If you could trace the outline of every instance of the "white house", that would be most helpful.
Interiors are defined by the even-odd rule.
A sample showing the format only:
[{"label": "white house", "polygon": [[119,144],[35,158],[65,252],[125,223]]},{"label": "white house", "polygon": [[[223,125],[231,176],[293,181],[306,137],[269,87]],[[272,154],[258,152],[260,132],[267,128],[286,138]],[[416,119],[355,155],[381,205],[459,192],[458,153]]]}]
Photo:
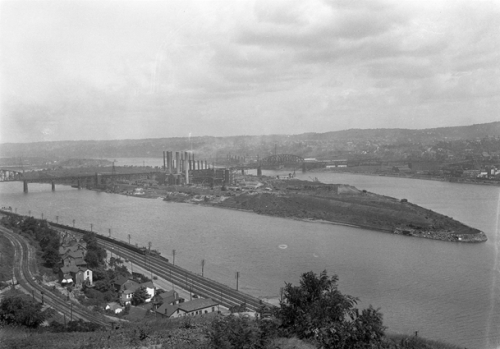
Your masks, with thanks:
[{"label": "white house", "polygon": [[133,298],[133,294],[135,290],[130,290],[130,289],[122,292],[122,294],[120,298],[121,303],[126,306],[127,305],[131,304],[132,298]]},{"label": "white house", "polygon": [[115,302],[110,302],[112,303],[108,303],[105,308],[106,310],[110,310],[117,314],[121,313],[123,310],[123,309],[119,303]]},{"label": "white house", "polygon": [[146,302],[150,302],[154,296],[155,294],[155,289],[154,285],[152,281],[150,281],[140,284],[140,287],[144,287],[146,290],[149,296],[145,301]]}]

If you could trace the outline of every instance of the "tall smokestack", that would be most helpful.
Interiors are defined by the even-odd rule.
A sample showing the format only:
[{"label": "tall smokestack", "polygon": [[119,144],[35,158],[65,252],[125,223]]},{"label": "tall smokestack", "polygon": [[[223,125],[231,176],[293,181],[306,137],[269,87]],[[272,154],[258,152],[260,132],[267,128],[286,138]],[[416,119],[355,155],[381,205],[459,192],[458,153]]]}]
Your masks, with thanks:
[{"label": "tall smokestack", "polygon": [[172,156],[171,151],[167,151],[166,153],[167,157],[167,171],[170,175],[172,172]]},{"label": "tall smokestack", "polygon": [[186,152],[184,154],[184,167],[185,179],[185,183],[188,184],[190,183],[189,178],[189,159],[188,161],[189,154],[190,153]]},{"label": "tall smokestack", "polygon": [[175,173],[178,174],[180,173],[180,154],[177,150],[176,155]]},{"label": "tall smokestack", "polygon": [[165,160],[166,154],[164,150],[163,152],[163,169],[165,172],[166,166],[166,158]]}]

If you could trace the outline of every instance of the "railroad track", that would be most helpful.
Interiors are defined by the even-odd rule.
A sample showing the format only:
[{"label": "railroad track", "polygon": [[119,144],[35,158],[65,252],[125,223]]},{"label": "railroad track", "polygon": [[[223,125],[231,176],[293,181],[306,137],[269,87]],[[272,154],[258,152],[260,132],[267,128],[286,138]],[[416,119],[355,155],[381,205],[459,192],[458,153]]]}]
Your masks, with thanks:
[{"label": "railroad track", "polygon": [[26,241],[23,237],[0,225],[0,232],[9,239],[14,248],[15,253],[14,272],[15,277],[22,288],[32,295],[34,299],[47,305],[65,316],[68,320],[75,319],[81,319],[85,321],[96,323],[103,326],[108,326],[109,322],[104,321],[102,318],[95,315],[87,309],[80,305],[75,303],[70,303],[61,299],[61,295],[56,294],[50,290],[45,288],[38,283],[35,279],[32,271],[36,272],[37,268],[35,253],[34,249]]},{"label": "railroad track", "polygon": [[98,241],[103,247],[145,269],[150,270],[155,274],[186,290],[206,298],[211,298],[219,302],[227,308],[245,303],[247,308],[255,312],[264,305],[270,305],[252,296],[228,287],[228,286],[194,273],[180,267],[172,264],[161,258],[158,258],[151,255],[147,256],[149,263],[146,260],[144,255],[128,250],[123,247],[101,239],[97,236]]}]

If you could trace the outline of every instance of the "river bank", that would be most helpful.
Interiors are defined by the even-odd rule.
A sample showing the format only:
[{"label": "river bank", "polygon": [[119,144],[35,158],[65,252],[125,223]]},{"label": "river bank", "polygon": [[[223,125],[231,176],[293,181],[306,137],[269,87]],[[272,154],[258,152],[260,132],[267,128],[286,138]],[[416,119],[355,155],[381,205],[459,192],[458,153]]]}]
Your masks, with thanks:
[{"label": "river bank", "polygon": [[256,177],[250,177],[254,186],[245,185],[215,194],[208,189],[191,189],[179,188],[165,196],[165,201],[180,202],[258,213],[264,215],[314,222],[336,224],[391,233],[401,235],[453,242],[483,242],[488,239],[483,232],[465,225],[451,218],[411,203],[405,199],[401,200],[368,192],[348,185],[335,185],[291,179],[282,180],[263,177],[256,183]]},{"label": "river bank", "polygon": [[342,169],[313,169],[307,172],[310,173],[336,173],[356,175],[383,177],[402,178],[412,180],[412,179],[454,183],[458,184],[479,185],[491,186],[500,187],[500,181],[496,181],[484,180],[472,178],[448,177],[435,177],[422,175],[412,174],[408,175],[406,174],[384,173],[357,171],[348,168]]}]

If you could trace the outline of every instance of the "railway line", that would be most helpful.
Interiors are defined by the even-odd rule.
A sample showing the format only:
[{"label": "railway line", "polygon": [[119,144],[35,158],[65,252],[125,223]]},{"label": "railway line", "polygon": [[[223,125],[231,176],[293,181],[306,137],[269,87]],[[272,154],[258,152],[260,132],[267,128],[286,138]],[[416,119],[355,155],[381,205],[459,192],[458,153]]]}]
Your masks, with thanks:
[{"label": "railway line", "polygon": [[61,299],[61,295],[55,293],[39,284],[34,277],[33,274],[37,269],[35,253],[34,249],[26,241],[23,237],[0,225],[0,233],[7,237],[10,241],[13,247],[15,252],[14,275],[20,286],[37,301],[42,302],[65,316],[68,320],[75,319],[80,319],[84,321],[92,322],[104,326],[109,326],[109,322],[106,322],[102,317],[97,316],[87,309],[80,305],[72,302],[65,301]]},{"label": "railway line", "polygon": [[[218,282],[207,278],[176,265],[171,264],[167,259],[147,253],[146,249],[140,249],[135,246],[129,245],[124,242],[96,234],[99,244],[106,249],[170,282],[179,287],[204,298],[211,298],[227,308],[244,304],[248,310],[255,311],[259,310],[263,305],[272,306],[253,296],[249,295]],[[23,288],[35,295],[36,299],[41,300],[41,290],[45,293],[45,302],[63,314],[69,314],[68,304],[59,297],[37,283],[32,276],[37,267],[35,258],[28,258],[34,253],[23,237],[1,226],[0,232],[4,233],[12,242],[16,249],[16,256],[22,256],[21,261],[16,267],[16,276]],[[73,317],[106,325],[104,321],[79,304],[73,304]],[[52,226],[60,230],[72,231],[81,237],[86,231],[51,222]]]},{"label": "railway line", "polygon": [[152,273],[188,291],[206,298],[211,298],[219,302],[224,306],[229,308],[233,306],[240,305],[244,303],[249,310],[256,311],[264,305],[269,305],[257,298],[231,288],[228,286],[194,273],[185,269],[167,262],[165,259],[156,257],[152,255],[143,255],[129,250],[123,247],[102,239],[97,235],[98,241],[103,247],[145,269],[152,271]]}]

